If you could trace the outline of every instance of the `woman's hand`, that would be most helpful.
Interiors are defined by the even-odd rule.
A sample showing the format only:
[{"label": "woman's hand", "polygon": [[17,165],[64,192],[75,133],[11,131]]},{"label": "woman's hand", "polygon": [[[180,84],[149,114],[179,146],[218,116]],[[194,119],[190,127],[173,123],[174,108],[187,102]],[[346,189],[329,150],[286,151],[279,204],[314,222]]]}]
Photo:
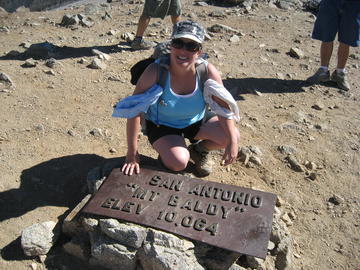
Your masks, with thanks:
[{"label": "woman's hand", "polygon": [[221,165],[225,165],[224,166],[228,165],[232,163],[237,159],[238,153],[238,145],[237,140],[230,142],[225,149],[222,159]]},{"label": "woman's hand", "polygon": [[132,175],[134,171],[137,175],[138,174],[140,173],[140,169],[139,158],[138,153],[134,154],[130,154],[128,153],[126,157],[125,162],[122,167],[121,171],[126,175]]}]

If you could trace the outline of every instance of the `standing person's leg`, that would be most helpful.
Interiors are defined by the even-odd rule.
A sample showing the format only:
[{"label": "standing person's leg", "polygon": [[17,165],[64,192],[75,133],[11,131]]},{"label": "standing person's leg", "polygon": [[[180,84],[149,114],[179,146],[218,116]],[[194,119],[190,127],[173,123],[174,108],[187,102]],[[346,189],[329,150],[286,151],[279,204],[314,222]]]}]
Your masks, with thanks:
[{"label": "standing person's leg", "polygon": [[312,34],[312,38],[321,41],[320,54],[320,58],[321,62],[319,67],[315,74],[308,78],[307,82],[314,84],[325,82],[330,80],[329,64],[333,49],[333,42],[338,31],[339,25],[339,19],[338,0],[322,0],[320,6],[318,15],[316,20],[314,26]]},{"label": "standing person's leg", "polygon": [[153,16],[154,9],[156,9],[156,1],[150,0],[145,0],[144,8],[142,14],[139,19],[138,22],[137,28],[136,35],[135,39],[132,41],[131,45],[132,49],[137,50],[146,50],[150,49],[156,45],[152,42],[148,42],[143,39],[143,36],[147,27],[148,27],[150,20]]},{"label": "standing person's leg", "polygon": [[350,46],[341,42],[339,42],[338,53],[337,69],[345,69],[347,61],[349,56]]},{"label": "standing person's leg", "polygon": [[349,48],[350,46],[339,41],[338,54],[337,69],[333,72],[331,76],[331,80],[335,82],[339,88],[346,91],[350,90],[350,84],[347,78],[347,73],[345,69],[347,61],[349,54]]},{"label": "standing person's leg", "polygon": [[339,44],[338,50],[338,54],[337,69],[333,73],[331,77],[332,81],[336,82],[339,88],[346,91],[350,90],[350,84],[347,77],[346,66],[349,54],[350,46],[356,47],[360,45],[360,1],[344,1],[341,7],[341,17],[338,36]]},{"label": "standing person's leg", "polygon": [[172,24],[176,24],[177,22],[181,21],[181,4],[180,0],[168,0],[170,1],[168,15],[172,16],[171,17],[171,20]]},{"label": "standing person's leg", "polygon": [[329,42],[322,42],[320,48],[320,61],[321,67],[329,67],[329,65],[333,50],[333,41]]},{"label": "standing person's leg", "polygon": [[146,16],[142,14],[139,19],[136,34],[136,38],[138,38],[138,37],[142,39],[145,31],[150,21],[150,17]]},{"label": "standing person's leg", "polygon": [[330,80],[329,64],[331,57],[333,49],[333,43],[332,41],[330,42],[321,42],[320,51],[320,66],[316,72],[315,74],[308,78],[307,77],[307,82],[314,84],[317,84],[322,82],[326,82]]}]

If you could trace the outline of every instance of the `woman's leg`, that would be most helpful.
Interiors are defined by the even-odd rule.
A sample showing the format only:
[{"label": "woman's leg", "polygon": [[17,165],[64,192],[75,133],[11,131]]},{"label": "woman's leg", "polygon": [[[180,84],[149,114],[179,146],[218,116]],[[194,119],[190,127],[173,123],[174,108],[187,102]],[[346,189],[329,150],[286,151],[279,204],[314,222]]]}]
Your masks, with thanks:
[{"label": "woman's leg", "polygon": [[167,135],[160,138],[153,143],[153,147],[159,154],[164,165],[169,169],[173,171],[180,171],[186,168],[190,158],[185,141],[183,137],[178,135]]},{"label": "woman's leg", "polygon": [[[201,126],[200,130],[199,131],[195,137],[196,140],[202,140],[201,144],[207,149],[210,150],[216,150],[225,148],[227,146],[229,139],[225,132],[221,126],[219,120],[217,116],[214,116]],[[236,127],[236,131],[238,139],[239,141],[240,135],[240,134],[237,128]]]}]

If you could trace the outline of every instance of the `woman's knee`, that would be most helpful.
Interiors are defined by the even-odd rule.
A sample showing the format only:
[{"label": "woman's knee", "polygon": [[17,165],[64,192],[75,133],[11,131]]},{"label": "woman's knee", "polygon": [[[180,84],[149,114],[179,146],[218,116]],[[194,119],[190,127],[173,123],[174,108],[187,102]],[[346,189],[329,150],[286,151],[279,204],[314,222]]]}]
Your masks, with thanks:
[{"label": "woman's knee", "polygon": [[189,152],[185,149],[182,151],[178,151],[172,155],[164,158],[162,159],[165,166],[169,169],[173,171],[181,171],[185,169],[186,168],[189,161]]}]

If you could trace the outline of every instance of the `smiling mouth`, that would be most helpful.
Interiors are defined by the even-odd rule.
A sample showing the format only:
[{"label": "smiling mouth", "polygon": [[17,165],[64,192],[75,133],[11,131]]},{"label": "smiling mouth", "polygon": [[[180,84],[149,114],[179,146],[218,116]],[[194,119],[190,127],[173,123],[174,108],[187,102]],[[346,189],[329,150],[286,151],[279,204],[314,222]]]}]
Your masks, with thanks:
[{"label": "smiling mouth", "polygon": [[182,61],[184,61],[188,60],[188,57],[178,56],[177,56],[177,60],[178,59]]}]

